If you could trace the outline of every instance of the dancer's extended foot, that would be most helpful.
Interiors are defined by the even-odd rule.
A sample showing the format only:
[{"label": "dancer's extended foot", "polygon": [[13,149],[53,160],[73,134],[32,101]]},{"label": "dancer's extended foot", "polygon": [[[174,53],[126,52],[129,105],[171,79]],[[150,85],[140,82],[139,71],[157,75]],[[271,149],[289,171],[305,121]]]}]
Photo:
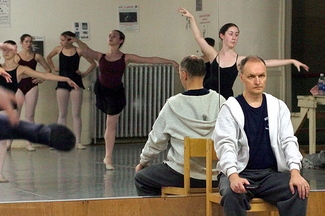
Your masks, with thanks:
[{"label": "dancer's extended foot", "polygon": [[115,169],[113,165],[112,164],[112,160],[108,158],[104,158],[104,160],[103,161],[106,166],[106,169],[109,170],[114,170]]},{"label": "dancer's extended foot", "polygon": [[36,147],[35,149],[31,144],[27,144],[26,146],[26,150],[31,151],[36,151]]},{"label": "dancer's extended foot", "polygon": [[7,143],[7,151],[10,151],[11,149],[11,143]]},{"label": "dancer's extended foot", "polygon": [[0,183],[8,183],[9,181],[9,180],[5,178],[1,173],[0,176]]},{"label": "dancer's extended foot", "polygon": [[87,148],[85,146],[80,143],[78,143],[77,145],[76,143],[76,148],[79,150],[84,150]]}]

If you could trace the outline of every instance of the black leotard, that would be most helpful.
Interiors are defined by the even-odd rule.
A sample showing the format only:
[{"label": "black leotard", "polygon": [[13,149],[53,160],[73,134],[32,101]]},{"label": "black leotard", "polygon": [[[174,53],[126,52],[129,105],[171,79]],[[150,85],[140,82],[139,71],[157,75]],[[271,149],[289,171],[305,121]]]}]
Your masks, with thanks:
[{"label": "black leotard", "polygon": [[[25,78],[23,78],[19,83],[18,87],[23,93],[25,95],[34,87],[38,85],[39,84],[35,83],[32,82],[33,78],[29,77]],[[18,64],[23,66],[27,66],[34,70],[36,70],[37,62],[35,59],[35,57],[36,53],[35,52],[33,58],[29,61],[27,61],[23,60],[19,54],[16,55],[18,55],[20,59],[18,63]]]},{"label": "black leotard", "polygon": [[125,54],[122,55],[121,58],[115,61],[107,61],[105,58],[105,54],[103,54],[99,61],[99,68],[100,72],[97,80],[95,84],[96,106],[103,112],[110,115],[114,115],[118,114],[123,110],[126,105],[126,99],[124,87],[122,81],[122,77],[124,73],[126,67],[125,60]]},{"label": "black leotard", "polygon": [[10,71],[5,71],[11,75],[11,80],[12,82],[10,83],[9,84],[3,76],[0,76],[0,86],[1,86],[15,93],[18,89],[17,74],[17,69],[19,66],[16,67],[16,68]]},{"label": "black leotard", "polygon": [[[85,88],[82,81],[82,77],[75,72],[79,69],[80,56],[77,52],[73,55],[71,56],[67,56],[63,54],[62,49],[59,55],[59,70],[60,68],[59,75],[62,76],[67,77],[69,78],[76,83],[79,87],[80,88],[84,89]],[[75,88],[70,86],[67,82],[58,82],[56,89],[61,88],[62,88],[66,89],[70,91]]]},{"label": "black leotard", "polygon": [[226,99],[233,95],[233,91],[232,88],[238,74],[237,63],[238,56],[237,54],[236,60],[233,66],[229,67],[223,68],[220,67],[220,92],[219,92],[218,71],[219,63],[216,61],[217,57],[213,61],[210,66],[210,75],[208,79],[204,82],[204,87],[208,89],[211,89],[216,91],[226,98]]}]

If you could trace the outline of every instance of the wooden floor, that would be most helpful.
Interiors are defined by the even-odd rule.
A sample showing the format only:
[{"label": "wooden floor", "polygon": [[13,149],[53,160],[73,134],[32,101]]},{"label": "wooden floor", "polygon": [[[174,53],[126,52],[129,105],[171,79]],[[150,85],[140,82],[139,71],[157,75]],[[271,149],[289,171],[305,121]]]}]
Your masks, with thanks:
[{"label": "wooden floor", "polygon": [[[0,211],[2,216],[83,216],[162,216],[205,216],[205,196],[200,195],[184,197],[182,196],[162,198],[142,198],[136,197],[124,198],[102,199],[80,200],[59,201],[39,202],[4,203],[0,204]],[[325,192],[311,192],[308,202],[307,216],[323,216],[325,211],[325,207],[324,203],[325,197]],[[268,214],[262,213],[250,213],[251,216],[265,216]],[[214,205],[216,215],[223,215],[217,212],[221,209]]]},{"label": "wooden floor", "polygon": [[[90,146],[84,151],[73,150],[67,153],[63,153],[39,147],[36,152],[28,152],[22,149],[14,149],[8,152],[5,165],[4,174],[11,182],[0,184],[0,216],[105,216],[161,216],[205,216],[205,197],[201,195],[186,197],[181,196],[164,198],[160,197],[153,197],[147,198],[137,197],[134,185],[134,168],[138,161],[143,144],[124,144],[115,146],[114,153],[114,159],[115,171],[106,171],[102,160],[104,156],[105,148],[101,145]],[[308,215],[315,216],[321,216],[325,215],[325,170],[303,170],[303,176],[309,181],[312,190],[308,204]],[[222,215],[221,208],[215,205],[215,216]],[[166,157],[163,153],[156,162],[160,162]],[[268,214],[248,214],[263,216]]]}]

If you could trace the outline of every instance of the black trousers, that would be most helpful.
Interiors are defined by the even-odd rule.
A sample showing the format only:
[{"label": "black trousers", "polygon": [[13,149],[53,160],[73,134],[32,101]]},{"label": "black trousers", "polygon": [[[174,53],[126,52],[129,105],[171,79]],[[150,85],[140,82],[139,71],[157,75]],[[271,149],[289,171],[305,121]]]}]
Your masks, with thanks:
[{"label": "black trousers", "polygon": [[224,216],[246,216],[246,209],[250,209],[249,201],[254,197],[261,198],[270,203],[278,208],[280,216],[305,216],[307,209],[307,199],[300,199],[297,190],[292,194],[289,187],[290,173],[286,173],[278,172],[272,169],[264,169],[262,170],[245,170],[239,174],[240,177],[245,178],[252,184],[256,184],[260,187],[250,190],[246,193],[239,194],[232,191],[228,177],[223,174],[220,175],[219,191],[222,196],[221,205],[223,206]]},{"label": "black trousers", "polygon": [[[137,191],[138,196],[161,196],[161,189],[163,186],[182,187],[184,186],[184,175],[177,172],[164,163],[152,165],[141,170],[135,174],[135,184]],[[190,180],[190,184],[192,188],[206,188],[206,180],[202,180],[191,178]],[[213,181],[213,187],[217,187],[218,183],[217,181]]]},{"label": "black trousers", "polygon": [[40,124],[37,124],[25,121],[19,121],[18,125],[13,126],[11,125],[10,124],[7,116],[3,114],[0,114],[0,140],[15,139],[22,139],[30,141],[30,142],[42,144],[49,145],[50,139],[51,130],[49,126]]}]

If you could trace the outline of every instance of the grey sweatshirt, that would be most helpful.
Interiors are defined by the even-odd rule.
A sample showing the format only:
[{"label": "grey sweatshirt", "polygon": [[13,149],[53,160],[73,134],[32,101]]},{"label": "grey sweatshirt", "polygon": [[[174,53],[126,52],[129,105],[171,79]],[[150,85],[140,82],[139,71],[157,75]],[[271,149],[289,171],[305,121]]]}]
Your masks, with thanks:
[{"label": "grey sweatshirt", "polygon": [[[144,147],[140,156],[140,164],[147,165],[156,158],[159,153],[167,149],[169,141],[171,146],[168,152],[167,158],[164,162],[173,169],[179,173],[184,174],[183,163],[184,165],[184,148],[183,141],[185,136],[188,136],[192,138],[211,138],[211,137],[220,108],[221,104],[226,101],[224,98],[213,90],[209,90],[209,93],[205,95],[193,96],[178,94],[168,99],[166,103],[160,112],[153,126],[152,131],[148,134],[148,139]],[[205,179],[205,159],[195,158],[191,160],[191,177],[198,179]]]}]

